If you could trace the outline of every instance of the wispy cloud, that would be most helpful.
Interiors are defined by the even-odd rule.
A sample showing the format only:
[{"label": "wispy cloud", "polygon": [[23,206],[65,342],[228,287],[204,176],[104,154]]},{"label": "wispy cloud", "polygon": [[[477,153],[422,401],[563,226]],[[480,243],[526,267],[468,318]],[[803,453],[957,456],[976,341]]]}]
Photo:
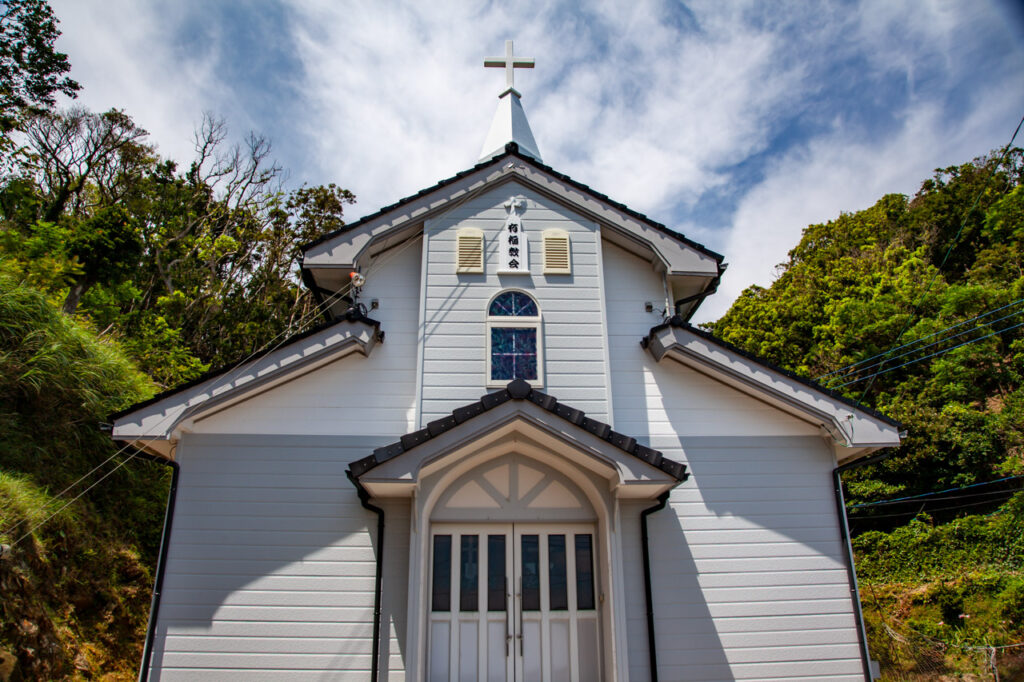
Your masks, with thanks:
[{"label": "wispy cloud", "polygon": [[152,141],[157,142],[163,154],[183,161],[192,157],[191,133],[205,110],[222,107],[224,101],[215,95],[223,88],[216,72],[216,44],[211,42],[194,46],[186,52],[174,37],[187,18],[186,6],[170,4],[158,10],[153,5],[122,0],[93,3],[58,0],[52,3],[63,33],[57,46],[70,55],[73,76],[84,85],[76,104],[98,111],[119,108],[128,112],[138,124],[152,133]]},{"label": "wispy cloud", "polygon": [[1024,48],[1000,1],[874,0],[824,4],[743,2],[521,3],[454,2],[402,3],[303,1],[246,6],[244,10],[192,0],[154,5],[115,0],[99,4],[54,0],[76,76],[84,83],[83,103],[94,108],[123,107],[154,134],[164,153],[187,159],[192,127],[204,109],[222,113],[238,133],[252,127],[272,137],[295,182],[339,182],[360,197],[354,214],[368,213],[474,164],[504,81],[501,73],[481,68],[484,55],[501,53],[505,38],[514,38],[517,52],[537,59],[537,69],[516,76],[543,159],[560,170],[722,251],[732,264],[721,293],[705,305],[704,319],[724,311],[733,296],[752,282],[767,283],[805,226],[868,205],[886,191],[912,192],[934,167],[964,160],[1000,144],[1024,108]]}]

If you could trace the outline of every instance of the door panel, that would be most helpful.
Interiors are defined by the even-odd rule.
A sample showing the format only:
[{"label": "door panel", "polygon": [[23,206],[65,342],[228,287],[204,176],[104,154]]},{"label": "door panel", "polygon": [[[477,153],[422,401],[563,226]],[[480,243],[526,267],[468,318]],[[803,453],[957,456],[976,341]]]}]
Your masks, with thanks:
[{"label": "door panel", "polygon": [[433,524],[431,541],[430,610],[428,618],[428,680],[487,680],[493,682],[587,682],[601,679],[599,622],[595,596],[594,527],[588,524]]}]

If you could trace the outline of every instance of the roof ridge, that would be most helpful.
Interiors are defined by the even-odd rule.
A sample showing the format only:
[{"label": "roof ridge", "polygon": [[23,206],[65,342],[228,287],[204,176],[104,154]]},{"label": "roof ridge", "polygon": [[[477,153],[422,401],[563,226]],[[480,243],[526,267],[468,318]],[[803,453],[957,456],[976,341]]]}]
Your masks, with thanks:
[{"label": "roof ridge", "polygon": [[314,247],[354,229],[424,195],[431,193],[468,175],[500,162],[509,157],[514,157],[531,165],[615,208],[713,259],[721,266],[724,256],[672,229],[590,187],[523,153],[516,142],[506,144],[504,153],[477,164],[416,193],[401,199],[359,219],[353,223],[341,227],[300,246],[300,250],[303,254]]}]

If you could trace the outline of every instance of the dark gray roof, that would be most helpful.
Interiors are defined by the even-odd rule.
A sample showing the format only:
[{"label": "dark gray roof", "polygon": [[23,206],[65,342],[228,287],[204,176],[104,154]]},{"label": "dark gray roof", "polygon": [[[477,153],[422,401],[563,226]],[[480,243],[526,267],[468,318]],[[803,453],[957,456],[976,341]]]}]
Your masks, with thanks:
[{"label": "dark gray roof", "polygon": [[419,198],[481,169],[493,165],[499,164],[505,159],[512,156],[543,171],[600,201],[602,201],[668,235],[716,261],[721,271],[724,256],[715,252],[639,212],[632,209],[587,186],[520,152],[518,145],[511,141],[505,148],[505,153],[483,162],[477,164],[473,167],[441,181],[408,197],[402,199],[354,222],[324,235],[299,247],[303,253],[320,244]]},{"label": "dark gray roof", "polygon": [[531,402],[671,476],[681,483],[689,477],[684,464],[665,458],[661,452],[640,444],[633,438],[615,431],[608,424],[586,417],[584,412],[559,402],[555,397],[533,388],[525,380],[517,379],[509,383],[505,389],[484,395],[479,400],[454,410],[451,415],[431,422],[425,428],[403,435],[399,441],[377,449],[370,455],[351,464],[349,471],[357,479],[377,466],[410,450],[501,404],[513,400]]},{"label": "dark gray roof", "polygon": [[350,308],[346,313],[330,319],[303,332],[295,334],[274,345],[251,354],[236,362],[212,369],[193,379],[178,385],[109,415],[108,420],[112,422],[121,417],[139,409],[158,402],[168,397],[193,387],[218,376],[229,372],[246,363],[250,363],[275,351],[293,344],[343,322],[361,322],[374,328],[379,340],[383,341],[384,333],[380,328],[380,322],[366,316],[358,308]]},{"label": "dark gray roof", "polygon": [[641,341],[645,348],[647,343],[656,333],[669,327],[680,328],[692,333],[722,348],[759,364],[766,368],[782,374],[791,379],[812,389],[829,396],[855,409],[870,415],[892,426],[902,429],[902,424],[892,418],[847,397],[816,382],[770,362],[717,337],[707,331],[694,326],[678,315],[650,329],[648,336]]}]

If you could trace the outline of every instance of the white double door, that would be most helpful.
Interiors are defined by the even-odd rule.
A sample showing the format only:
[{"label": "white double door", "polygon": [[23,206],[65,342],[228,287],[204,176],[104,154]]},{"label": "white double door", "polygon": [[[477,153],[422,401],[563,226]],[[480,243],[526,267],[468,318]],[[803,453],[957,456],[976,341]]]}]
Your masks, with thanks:
[{"label": "white double door", "polygon": [[587,524],[433,524],[431,534],[427,678],[432,682],[487,680],[491,682],[593,682],[601,679],[600,611],[594,526]]}]

